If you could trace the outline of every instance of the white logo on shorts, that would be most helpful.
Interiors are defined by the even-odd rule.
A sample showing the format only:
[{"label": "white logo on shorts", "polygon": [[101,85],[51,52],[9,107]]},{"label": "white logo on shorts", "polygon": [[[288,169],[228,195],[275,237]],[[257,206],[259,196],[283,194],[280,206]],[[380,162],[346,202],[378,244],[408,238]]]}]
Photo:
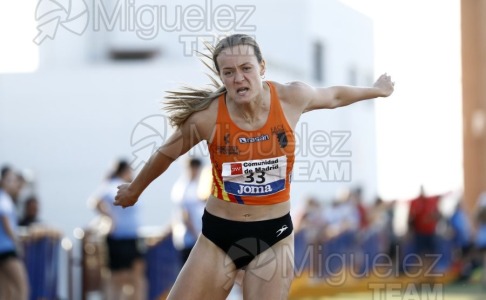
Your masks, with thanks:
[{"label": "white logo on shorts", "polygon": [[279,231],[278,229],[276,233],[277,233],[277,237],[281,235],[284,231],[288,229],[287,225],[283,225],[281,229],[280,227]]}]

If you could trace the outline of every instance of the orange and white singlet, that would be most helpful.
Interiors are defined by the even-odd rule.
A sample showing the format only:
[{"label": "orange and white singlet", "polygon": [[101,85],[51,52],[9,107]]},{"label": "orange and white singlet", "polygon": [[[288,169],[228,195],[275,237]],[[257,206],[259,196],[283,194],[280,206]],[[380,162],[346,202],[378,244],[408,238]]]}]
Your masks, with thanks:
[{"label": "orange and white singlet", "polygon": [[266,123],[262,128],[252,131],[242,130],[232,121],[228,112],[225,100],[226,93],[218,97],[218,112],[215,131],[212,142],[208,144],[212,166],[213,183],[212,192],[213,196],[226,201],[249,205],[268,205],[287,201],[290,197],[290,186],[291,176],[295,155],[295,140],[293,131],[288,123],[281,107],[275,87],[271,82],[267,82],[270,89],[271,99],[270,109]]}]

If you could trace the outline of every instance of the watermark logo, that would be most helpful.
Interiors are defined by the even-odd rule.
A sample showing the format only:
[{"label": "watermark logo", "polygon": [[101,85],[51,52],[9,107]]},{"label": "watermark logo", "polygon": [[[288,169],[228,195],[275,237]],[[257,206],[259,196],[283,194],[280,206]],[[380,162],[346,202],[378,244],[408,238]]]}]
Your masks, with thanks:
[{"label": "watermark logo", "polygon": [[[232,259],[237,261],[241,258],[247,262],[251,262],[250,267],[246,270],[262,280],[269,281],[276,277],[283,279],[302,276],[311,279],[313,283],[329,288],[341,287],[362,282],[361,288],[367,289],[371,294],[373,299],[433,299],[438,300],[443,299],[443,283],[442,279],[445,275],[437,263],[442,258],[441,254],[430,254],[423,257],[416,254],[410,254],[401,259],[397,256],[393,258],[385,253],[366,254],[362,257],[357,253],[329,253],[325,246],[308,245],[302,249],[298,250],[299,254],[295,253],[294,248],[289,245],[283,245],[282,251],[275,252],[271,247],[258,254],[257,250],[262,242],[257,239],[242,239],[233,245],[225,261],[225,267],[232,263]],[[402,267],[410,271],[404,273],[400,272]],[[230,272],[226,275],[230,278],[234,274]]]},{"label": "watermark logo", "polygon": [[193,4],[186,5],[161,3],[156,1],[141,4],[134,0],[119,0],[115,1],[97,0],[91,0],[88,12],[88,6],[84,0],[40,0],[37,6],[35,18],[38,23],[38,34],[33,40],[38,46],[47,38],[54,39],[60,25],[74,34],[80,35],[84,33],[90,20],[90,26],[94,32],[106,31],[111,32],[116,31],[133,33],[140,40],[153,40],[162,32],[168,33],[179,32],[179,42],[183,48],[184,55],[189,56],[205,50],[205,43],[216,43],[223,35],[216,36],[209,33],[246,32],[256,32],[256,27],[250,21],[257,7],[253,5],[231,5],[225,4],[215,5],[212,0],[206,0]]},{"label": "watermark logo", "polygon": [[146,117],[137,123],[132,131],[130,139],[130,145],[132,148],[133,159],[131,165],[133,169],[137,169],[144,164],[149,158],[165,141],[168,134],[169,125],[168,120],[165,116],[159,114],[157,115],[153,115]]},{"label": "watermark logo", "polygon": [[428,300],[444,300],[444,285],[440,283],[416,283],[412,282],[406,283],[389,283],[377,282],[368,284],[368,288],[372,291],[372,300],[401,300],[405,299]]},{"label": "watermark logo", "polygon": [[87,27],[89,15],[86,3],[82,0],[40,0],[36,8],[35,15],[35,19],[39,24],[37,27],[38,33],[33,40],[35,44],[39,45],[47,38],[54,39],[60,26],[73,33],[79,35],[83,34]]},{"label": "watermark logo", "polygon": [[[395,252],[399,255],[392,257],[386,253],[364,253],[355,250],[346,254],[344,248],[336,249],[331,243],[339,242],[344,244],[345,240],[339,238],[332,241],[327,241],[327,245],[308,245],[304,248],[300,249],[299,253],[296,257],[295,272],[296,276],[302,276],[305,272],[311,278],[321,279],[324,284],[334,287],[338,287],[357,280],[369,280],[372,284],[374,280],[382,283],[386,280],[397,279],[402,276],[413,282],[427,281],[431,282],[444,277],[438,262],[443,258],[443,254],[427,254],[423,256],[413,253],[400,257],[400,249],[397,245]],[[289,255],[287,259],[291,259]]]}]

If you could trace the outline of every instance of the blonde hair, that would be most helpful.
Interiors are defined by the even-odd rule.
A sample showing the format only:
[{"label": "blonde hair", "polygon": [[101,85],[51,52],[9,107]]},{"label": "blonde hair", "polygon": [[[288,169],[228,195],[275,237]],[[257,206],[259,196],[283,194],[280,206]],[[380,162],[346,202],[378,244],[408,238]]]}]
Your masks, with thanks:
[{"label": "blonde hair", "polygon": [[219,67],[217,61],[218,55],[225,49],[241,45],[248,45],[252,47],[259,63],[261,63],[263,60],[260,48],[256,41],[251,36],[243,34],[235,34],[222,38],[215,47],[205,44],[210,54],[199,53],[203,56],[201,59],[202,63],[210,70],[212,74],[207,74],[211,81],[208,88],[199,88],[188,86],[182,86],[179,91],[168,91],[165,97],[166,101],[163,109],[168,113],[170,124],[175,127],[180,127],[193,113],[207,109],[213,100],[226,92],[226,88],[219,80]]}]

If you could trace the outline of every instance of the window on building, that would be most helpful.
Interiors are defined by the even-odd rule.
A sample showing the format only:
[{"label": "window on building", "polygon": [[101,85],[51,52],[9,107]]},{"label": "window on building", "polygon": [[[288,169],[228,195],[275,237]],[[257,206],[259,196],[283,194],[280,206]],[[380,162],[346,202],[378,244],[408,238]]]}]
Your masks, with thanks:
[{"label": "window on building", "polygon": [[129,60],[133,61],[136,60],[146,60],[154,58],[158,56],[160,52],[156,49],[146,50],[148,49],[140,50],[117,49],[113,49],[109,51],[109,58],[116,61]]}]

